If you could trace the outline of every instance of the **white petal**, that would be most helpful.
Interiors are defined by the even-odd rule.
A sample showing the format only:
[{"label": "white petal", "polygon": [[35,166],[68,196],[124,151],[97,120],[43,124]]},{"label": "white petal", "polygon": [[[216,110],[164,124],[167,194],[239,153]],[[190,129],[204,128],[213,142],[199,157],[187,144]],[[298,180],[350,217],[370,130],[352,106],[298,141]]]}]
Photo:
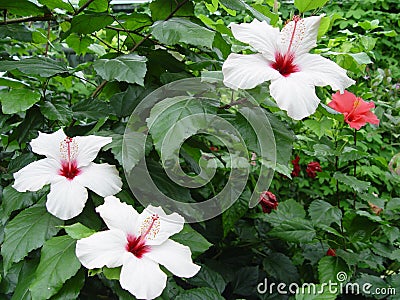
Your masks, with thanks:
[{"label": "white petal", "polygon": [[307,78],[307,74],[303,72],[296,72],[287,77],[281,77],[280,79],[272,81],[270,88],[270,95],[274,98],[281,109],[287,111],[288,116],[296,120],[302,119],[314,113],[318,106],[320,100],[315,93],[315,88],[311,80]]},{"label": "white petal", "polygon": [[121,191],[122,183],[118,171],[115,166],[107,164],[99,164],[91,163],[86,166],[81,168],[81,173],[73,179],[96,193],[101,196],[104,197],[113,195]]},{"label": "white petal", "polygon": [[277,44],[279,37],[279,29],[273,27],[264,21],[261,22],[255,19],[250,23],[235,24],[233,22],[230,26],[233,34],[236,39],[242,42],[246,43],[250,45],[259,52],[263,54],[267,59],[272,60],[274,56],[277,49]]},{"label": "white petal", "polygon": [[48,134],[40,132],[38,137],[30,142],[30,146],[32,147],[32,151],[38,154],[47,156],[47,157],[55,159],[59,161],[61,156],[60,155],[60,144],[66,137],[66,136],[62,129],[60,129],[52,134]]},{"label": "white petal", "polygon": [[47,197],[46,207],[49,212],[55,216],[63,220],[67,220],[72,218],[80,214],[84,207],[88,197],[87,191],[85,187],[78,183],[74,180],[70,180],[64,177],[60,176],[60,180],[58,182],[51,184],[50,188],[50,192]]},{"label": "white petal", "polygon": [[304,53],[308,53],[312,48],[316,47],[316,43],[318,32],[319,27],[322,16],[313,16],[311,17],[303,18],[296,22],[292,21],[285,25],[281,32],[280,37],[280,45],[281,53],[284,54],[288,51],[290,45],[290,52],[300,55]]},{"label": "white petal", "polygon": [[154,299],[160,295],[166,286],[167,277],[165,273],[161,271],[158,264],[144,257],[140,259],[136,258],[133,254],[127,259],[125,260],[121,270],[120,279],[120,284],[123,289],[127,290],[137,298],[140,299]]},{"label": "white petal", "polygon": [[102,147],[112,142],[112,137],[104,137],[91,135],[89,136],[78,136],[73,138],[78,146],[78,150],[76,159],[79,167],[86,166],[95,159],[98,153]]},{"label": "white petal", "polygon": [[136,233],[136,223],[137,225],[139,215],[135,209],[131,206],[127,204],[122,202],[117,198],[113,196],[110,196],[105,198],[104,204],[97,207],[96,210],[100,215],[106,224],[109,229],[117,229],[121,230],[126,234],[132,234]]},{"label": "white petal", "polygon": [[190,248],[174,241],[169,239],[160,245],[152,246],[150,251],[143,255],[164,266],[171,272],[175,275],[181,277],[189,278],[194,276],[200,270],[200,266],[198,266],[192,262],[191,253]]},{"label": "white petal", "polygon": [[147,219],[147,221],[151,220],[151,215],[155,214],[159,216],[158,222],[160,222],[152,228],[156,230],[150,232],[146,237],[146,245],[158,245],[164,242],[171,236],[179,232],[183,229],[184,221],[183,217],[176,213],[166,215],[161,207],[154,207],[150,205],[140,214],[138,221],[137,235],[144,233],[149,226],[145,226]]},{"label": "white petal", "polygon": [[278,78],[281,76],[279,72],[272,68],[269,61],[264,58],[261,54],[252,54],[246,55],[234,54],[230,54],[224,63],[222,69],[224,80],[224,84],[229,87],[235,89],[251,89],[264,82],[273,79]]},{"label": "white petal", "polygon": [[13,174],[15,179],[13,186],[16,190],[20,192],[31,191],[37,191],[45,185],[50,183],[54,181],[58,175],[58,172],[60,168],[60,163],[53,159],[49,158],[45,158],[38,161],[33,162],[29,164],[17,172]]},{"label": "white petal", "polygon": [[89,269],[100,268],[104,266],[111,268],[121,266],[123,262],[123,257],[126,252],[125,247],[127,242],[125,234],[119,230],[109,230],[96,233],[88,237],[77,241],[76,248],[76,255],[82,264],[84,266]]},{"label": "white petal", "polygon": [[328,59],[316,54],[304,54],[296,59],[295,63],[298,64],[301,69],[301,71],[307,73],[308,78],[312,79],[314,85],[319,86],[323,86],[330,85],[333,90],[339,90],[342,94],[346,88],[356,83],[355,81],[348,77],[346,73],[346,70],[337,65],[336,63]]}]

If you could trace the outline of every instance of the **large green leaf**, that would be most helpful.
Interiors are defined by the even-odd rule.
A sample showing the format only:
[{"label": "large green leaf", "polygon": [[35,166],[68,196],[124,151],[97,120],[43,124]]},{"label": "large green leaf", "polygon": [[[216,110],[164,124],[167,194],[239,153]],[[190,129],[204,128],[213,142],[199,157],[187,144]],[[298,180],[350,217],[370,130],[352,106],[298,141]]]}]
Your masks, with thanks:
[{"label": "large green leaf", "polygon": [[277,226],[283,222],[283,221],[290,220],[294,218],[296,218],[305,219],[306,213],[303,206],[294,200],[290,199],[283,202],[279,203],[279,208],[276,210],[274,210],[269,214],[264,215],[264,220],[272,224],[273,226]]},{"label": "large green leaf", "polygon": [[31,42],[32,40],[32,31],[27,28],[26,26],[19,24],[9,24],[11,25],[6,25],[0,26],[0,38],[10,37],[10,38],[21,41],[26,42]]},{"label": "large green leaf", "polygon": [[335,282],[338,283],[347,283],[350,278],[351,271],[347,265],[344,260],[339,257],[325,256],[319,261],[318,265],[318,269],[319,279],[321,283]]},{"label": "large green leaf", "polygon": [[333,206],[329,203],[325,201],[321,200],[316,200],[311,203],[308,211],[310,215],[313,222],[318,225],[319,224],[332,225],[330,224],[334,222],[340,226],[340,221],[342,217],[342,213],[340,209],[337,207]]},{"label": "large green leaf", "polygon": [[1,252],[4,259],[4,270],[7,271],[11,265],[11,264],[19,261],[26,256],[29,252],[42,246],[45,241],[56,234],[61,229],[56,226],[62,225],[63,221],[49,214],[44,206],[40,205],[36,205],[24,210],[8,223],[5,229],[5,237]]},{"label": "large green leaf", "polygon": [[9,91],[5,90],[0,90],[0,101],[2,105],[2,112],[5,114],[12,114],[25,111],[31,107],[36,103],[40,101],[41,97],[39,92],[28,89],[13,89]]},{"label": "large green leaf", "polygon": [[58,293],[50,298],[50,300],[74,300],[79,299],[78,297],[83,286],[85,282],[85,272],[82,268],[76,275],[66,281],[63,286],[58,292]]},{"label": "large green leaf", "polygon": [[195,286],[202,287],[208,287],[217,290],[221,295],[225,289],[227,283],[226,282],[222,276],[217,272],[203,265],[198,273],[193,277],[188,279],[189,283]]},{"label": "large green leaf", "polygon": [[2,10],[6,10],[13,14],[20,16],[27,16],[34,15],[43,14],[44,10],[44,9],[38,6],[31,1],[27,0],[15,0],[11,1],[1,1],[0,4],[0,9]]},{"label": "large green leaf", "polygon": [[286,241],[291,242],[309,242],[313,240],[316,234],[315,230],[312,224],[309,220],[306,220],[298,218],[293,219],[284,221],[270,231],[270,235],[273,236],[278,237]]},{"label": "large green leaf", "polygon": [[3,189],[2,199],[2,203],[3,213],[4,217],[8,218],[13,211],[32,205],[34,201],[34,196],[32,192],[26,192],[22,193],[17,191],[11,186],[8,186]]},{"label": "large green leaf", "polygon": [[134,53],[122,56],[112,59],[99,59],[93,64],[94,68],[99,75],[104,79],[110,81],[114,80],[121,81],[125,81],[129,83],[136,83],[140,85],[144,85],[144,77],[146,73],[146,64],[147,58],[138,55]]},{"label": "large green leaf", "polygon": [[297,282],[299,278],[298,272],[291,259],[285,255],[281,253],[273,253],[263,260],[263,265],[264,269],[268,274],[276,279],[286,283]]},{"label": "large green leaf", "polygon": [[154,21],[161,20],[165,19],[171,15],[171,13],[175,11],[174,16],[194,16],[194,7],[192,1],[187,1],[182,5],[176,10],[178,3],[184,1],[166,0],[156,0],[151,2],[149,6],[151,12],[151,16]]},{"label": "large green leaf", "polygon": [[109,25],[114,21],[113,17],[105,13],[85,13],[87,14],[82,14],[74,17],[71,22],[71,31],[80,34],[89,34],[104,28]]},{"label": "large green leaf", "polygon": [[72,110],[70,109],[64,101],[44,101],[44,103],[40,105],[40,108],[41,112],[47,119],[52,120],[57,120],[61,122],[63,124],[69,124],[71,121],[73,114]]},{"label": "large green leaf", "polygon": [[29,289],[30,284],[34,278],[35,269],[36,269],[38,263],[38,259],[33,259],[35,260],[28,260],[23,262],[23,266],[20,273],[19,273],[17,285],[12,297],[11,300],[31,300],[31,295]]},{"label": "large green leaf", "polygon": [[76,241],[68,236],[61,236],[57,237],[54,237],[46,242],[43,247],[41,253],[41,257],[39,265],[35,273],[36,277],[30,287],[32,298],[32,300],[39,299],[48,299],[59,291],[67,280],[76,274],[81,265],[75,254],[75,247]]},{"label": "large green leaf", "polygon": [[203,47],[207,47],[212,49],[212,45],[214,40],[215,32],[212,31],[204,27],[194,23],[188,20],[180,18],[172,18],[166,21],[157,21],[152,27],[152,35],[161,42],[168,45],[174,45],[180,43],[184,43],[196,46]]},{"label": "large green leaf", "polygon": [[190,247],[192,254],[194,257],[199,255],[205,252],[212,244],[207,241],[201,234],[196,231],[189,225],[185,224],[183,230],[180,232],[172,236],[171,239],[184,245],[186,245]]},{"label": "large green leaf", "polygon": [[80,239],[87,237],[96,232],[80,223],[76,223],[68,226],[62,226],[68,235],[72,238],[77,240]]},{"label": "large green leaf", "polygon": [[371,184],[370,182],[362,181],[353,176],[347,175],[340,172],[335,172],[333,176],[336,179],[340,182],[350,187],[356,191],[361,193],[369,188]]},{"label": "large green leaf", "polygon": [[22,72],[26,74],[34,75],[38,75],[42,77],[51,77],[57,75],[69,74],[71,72],[64,63],[49,58],[39,57],[33,57],[15,61],[1,61],[0,66],[0,71],[9,71],[17,69]]},{"label": "large green leaf", "polygon": [[324,6],[329,0],[295,0],[294,3],[295,7],[299,10],[300,13],[311,10],[319,8]]},{"label": "large green leaf", "polygon": [[218,102],[212,99],[204,99],[200,101],[196,98],[189,97],[178,97],[172,98],[167,101],[162,101],[156,104],[152,109],[149,117],[147,121],[148,126],[154,142],[155,147],[160,153],[164,138],[167,134],[169,130],[174,130],[175,134],[176,135],[188,137],[197,132],[198,127],[205,129],[197,122],[199,122],[205,119],[195,118],[187,118],[186,120],[195,122],[191,126],[187,126],[187,122],[183,123],[178,122],[188,116],[210,114],[216,114]]}]

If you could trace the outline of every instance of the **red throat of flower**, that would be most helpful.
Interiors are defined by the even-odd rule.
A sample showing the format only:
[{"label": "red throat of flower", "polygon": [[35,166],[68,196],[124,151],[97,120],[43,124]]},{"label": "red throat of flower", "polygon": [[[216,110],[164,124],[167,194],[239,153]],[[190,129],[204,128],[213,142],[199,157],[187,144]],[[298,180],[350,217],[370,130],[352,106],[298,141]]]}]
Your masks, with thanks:
[{"label": "red throat of flower", "polygon": [[62,159],[61,164],[61,168],[59,171],[59,175],[63,176],[70,180],[71,180],[76,176],[80,174],[81,170],[77,167],[77,163],[75,159],[77,153],[78,147],[77,143],[72,139],[74,138],[66,137],[60,144],[60,151]]},{"label": "red throat of flower", "polygon": [[136,237],[135,235],[129,234],[127,236],[127,243],[125,247],[126,250],[134,255],[138,258],[142,258],[144,254],[150,252],[151,248],[149,245],[146,245],[146,237],[150,239],[154,238],[159,231],[160,225],[159,217],[156,213],[151,216],[146,218],[143,222],[140,230],[141,232],[140,236]]},{"label": "red throat of flower", "polygon": [[294,24],[289,44],[288,48],[285,54],[283,55],[279,52],[275,52],[275,62],[271,63],[271,67],[278,71],[282,76],[287,77],[291,74],[300,71],[299,67],[295,64],[294,63],[295,54],[291,51],[292,45],[294,40],[297,27],[297,23],[301,20],[299,16],[294,16],[293,18]]}]

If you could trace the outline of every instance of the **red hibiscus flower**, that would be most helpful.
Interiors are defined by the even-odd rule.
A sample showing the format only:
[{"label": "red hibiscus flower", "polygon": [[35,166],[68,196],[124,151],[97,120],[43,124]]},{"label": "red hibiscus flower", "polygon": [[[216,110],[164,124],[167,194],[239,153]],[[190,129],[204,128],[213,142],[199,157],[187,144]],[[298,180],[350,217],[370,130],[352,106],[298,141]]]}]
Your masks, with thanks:
[{"label": "red hibiscus flower", "polygon": [[306,172],[310,178],[315,178],[317,174],[315,173],[318,172],[322,172],[322,169],[319,163],[320,162],[310,162],[307,166]]},{"label": "red hibiscus flower", "polygon": [[328,256],[336,256],[336,254],[335,249],[329,248],[326,254]]},{"label": "red hibiscus flower", "polygon": [[346,91],[342,94],[336,92],[332,97],[332,101],[327,105],[335,110],[343,114],[345,118],[345,122],[349,124],[351,128],[358,130],[367,123],[379,125],[379,120],[376,115],[372,112],[370,110],[375,107],[374,103],[364,101],[361,97],[356,97],[353,93]]},{"label": "red hibiscus flower", "polygon": [[301,171],[299,163],[300,157],[299,158],[298,154],[294,160],[292,160],[293,168],[293,170],[291,174],[292,177],[298,177],[300,174],[300,169]]},{"label": "red hibiscus flower", "polygon": [[272,209],[276,210],[278,206],[278,203],[276,197],[273,193],[268,191],[264,191],[260,196],[260,202],[259,202],[261,205],[264,213],[271,213]]}]

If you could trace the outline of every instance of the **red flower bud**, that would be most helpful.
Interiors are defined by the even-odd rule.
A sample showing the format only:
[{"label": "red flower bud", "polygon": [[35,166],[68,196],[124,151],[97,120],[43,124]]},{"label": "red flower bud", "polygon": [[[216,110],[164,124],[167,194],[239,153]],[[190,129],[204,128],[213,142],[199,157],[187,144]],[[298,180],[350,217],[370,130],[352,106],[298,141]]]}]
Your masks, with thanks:
[{"label": "red flower bud", "polygon": [[318,172],[322,172],[321,166],[320,166],[319,162],[310,162],[307,166],[306,172],[310,178],[315,178],[317,174],[315,173]]},{"label": "red flower bud", "polygon": [[272,209],[276,210],[278,206],[278,203],[276,197],[273,193],[268,191],[265,191],[261,193],[259,202],[261,205],[264,213],[271,213]]}]

